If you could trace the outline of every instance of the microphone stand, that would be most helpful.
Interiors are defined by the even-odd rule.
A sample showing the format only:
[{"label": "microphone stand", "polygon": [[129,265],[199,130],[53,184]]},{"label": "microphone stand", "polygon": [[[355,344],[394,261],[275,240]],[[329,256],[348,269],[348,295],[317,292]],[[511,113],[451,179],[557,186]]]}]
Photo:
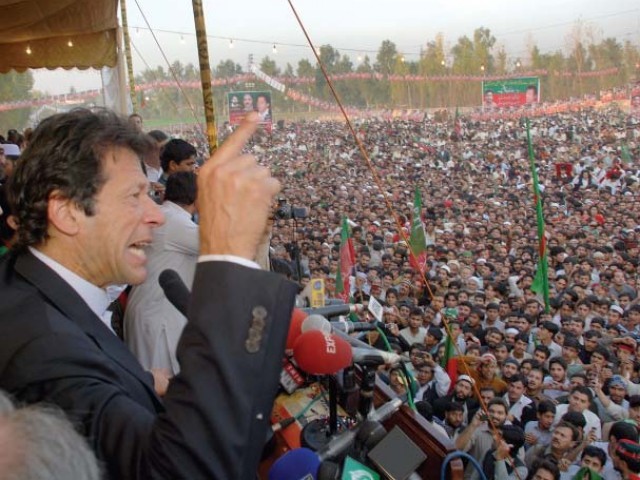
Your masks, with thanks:
[{"label": "microphone stand", "polygon": [[328,376],[329,396],[329,436],[333,435],[337,433],[338,425],[338,416],[337,412],[338,398],[338,387],[337,380],[335,375]]}]

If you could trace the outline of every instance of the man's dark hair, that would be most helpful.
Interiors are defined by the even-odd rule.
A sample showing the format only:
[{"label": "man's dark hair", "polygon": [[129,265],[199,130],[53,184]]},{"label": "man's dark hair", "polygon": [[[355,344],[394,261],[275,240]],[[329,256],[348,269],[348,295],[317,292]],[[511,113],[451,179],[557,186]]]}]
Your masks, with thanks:
[{"label": "man's dark hair", "polygon": [[558,428],[564,427],[570,429],[572,433],[572,441],[575,442],[579,439],[580,435],[580,431],[578,429],[575,425],[564,420],[562,420],[555,426],[556,430]]},{"label": "man's dark hair", "polygon": [[148,135],[152,137],[156,142],[161,143],[169,139],[169,136],[164,132],[160,130],[153,130],[148,132]]},{"label": "man's dark hair", "polygon": [[633,395],[628,398],[629,403],[629,408],[635,408],[640,406],[640,395]]},{"label": "man's dark hair", "polygon": [[505,412],[506,412],[510,411],[505,402],[502,398],[492,398],[494,399],[490,400],[487,406],[487,411],[491,406],[496,405],[500,405],[505,408]]},{"label": "man's dark hair", "polygon": [[179,164],[183,161],[196,156],[197,152],[194,146],[187,142],[181,139],[170,139],[164,146],[161,152],[160,157],[161,167],[164,172],[168,171],[170,162],[173,161],[177,164]]},{"label": "man's dark hair", "polygon": [[635,425],[624,420],[622,420],[614,423],[611,427],[609,433],[609,442],[612,436],[618,441],[625,439],[633,441],[638,443],[639,436],[637,427]]},{"label": "man's dark hair", "polygon": [[168,177],[166,187],[164,200],[172,202],[181,205],[190,205],[196,202],[197,190],[197,175],[193,172],[175,172]]},{"label": "man's dark hair", "polygon": [[556,411],[556,407],[552,400],[544,400],[539,402],[537,409],[537,414],[542,414],[550,412],[554,414],[555,416]]},{"label": "man's dark hair", "polygon": [[549,360],[549,367],[550,369],[553,364],[557,364],[560,365],[566,372],[567,368],[567,363],[565,359],[561,357],[553,357],[553,358]]},{"label": "man's dark hair", "polygon": [[48,203],[50,195],[55,192],[82,208],[85,214],[91,216],[95,214],[95,198],[106,181],[103,162],[110,149],[117,147],[126,148],[141,158],[151,149],[150,140],[136,132],[125,120],[106,110],[75,109],[69,112],[48,117],[33,131],[32,138],[17,164],[8,186],[9,196],[18,224],[18,234],[17,249],[40,244],[48,238]]},{"label": "man's dark hair", "polygon": [[462,403],[457,402],[453,401],[449,401],[445,406],[444,411],[447,412],[451,412],[458,411],[462,412],[464,411],[464,407]]},{"label": "man's dark hair", "polygon": [[527,384],[527,380],[525,376],[519,373],[518,373],[510,377],[507,381],[507,383],[511,384],[512,383],[521,382],[526,388]]},{"label": "man's dark hair", "polygon": [[559,468],[556,464],[549,460],[539,460],[534,463],[533,467],[529,473],[527,480],[533,479],[536,475],[537,471],[542,469],[550,472],[553,476],[554,480],[560,480],[560,472]]},{"label": "man's dark hair", "polygon": [[535,351],[540,351],[544,354],[546,359],[549,359],[551,352],[549,348],[547,346],[543,345],[540,344],[535,347],[534,352],[535,354]]},{"label": "man's dark hair", "polygon": [[509,454],[513,457],[517,456],[519,450],[524,446],[525,440],[525,434],[522,428],[518,426],[514,425],[503,425],[499,427],[502,433],[502,437],[505,442],[510,445]]},{"label": "man's dark hair", "polygon": [[590,388],[586,386],[580,385],[577,386],[573,388],[572,387],[570,394],[576,393],[580,393],[584,395],[586,395],[590,402],[593,400],[593,394]]}]

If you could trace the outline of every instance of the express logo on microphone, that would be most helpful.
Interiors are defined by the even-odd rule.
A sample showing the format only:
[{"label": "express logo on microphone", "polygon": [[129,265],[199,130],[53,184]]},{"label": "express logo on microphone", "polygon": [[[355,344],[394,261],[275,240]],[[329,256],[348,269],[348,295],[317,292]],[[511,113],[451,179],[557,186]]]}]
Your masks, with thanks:
[{"label": "express logo on microphone", "polygon": [[310,374],[320,375],[333,374],[350,365],[352,361],[352,348],[346,341],[330,333],[315,330],[304,332],[295,342],[293,350],[294,352],[293,356],[295,361],[301,369]]}]

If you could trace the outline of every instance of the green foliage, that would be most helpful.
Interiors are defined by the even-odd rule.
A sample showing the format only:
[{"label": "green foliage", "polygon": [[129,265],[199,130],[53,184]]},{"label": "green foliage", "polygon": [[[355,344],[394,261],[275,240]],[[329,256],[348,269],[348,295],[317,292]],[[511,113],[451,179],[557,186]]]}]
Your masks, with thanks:
[{"label": "green foliage", "polygon": [[[0,74],[0,103],[30,99],[34,81],[32,72],[28,71],[21,73],[11,71],[5,74]],[[28,119],[31,112],[30,108],[0,112],[0,133],[5,137],[7,130],[14,128],[22,131],[27,125]]]}]

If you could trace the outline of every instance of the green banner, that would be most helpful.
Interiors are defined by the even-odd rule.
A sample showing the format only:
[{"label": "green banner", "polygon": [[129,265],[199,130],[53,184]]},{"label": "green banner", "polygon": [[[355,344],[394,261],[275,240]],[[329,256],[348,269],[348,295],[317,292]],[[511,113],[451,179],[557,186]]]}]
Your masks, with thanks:
[{"label": "green banner", "polygon": [[495,108],[512,107],[538,103],[540,100],[540,83],[538,77],[522,77],[517,78],[494,80],[486,80],[482,82],[482,104],[485,109]]}]

